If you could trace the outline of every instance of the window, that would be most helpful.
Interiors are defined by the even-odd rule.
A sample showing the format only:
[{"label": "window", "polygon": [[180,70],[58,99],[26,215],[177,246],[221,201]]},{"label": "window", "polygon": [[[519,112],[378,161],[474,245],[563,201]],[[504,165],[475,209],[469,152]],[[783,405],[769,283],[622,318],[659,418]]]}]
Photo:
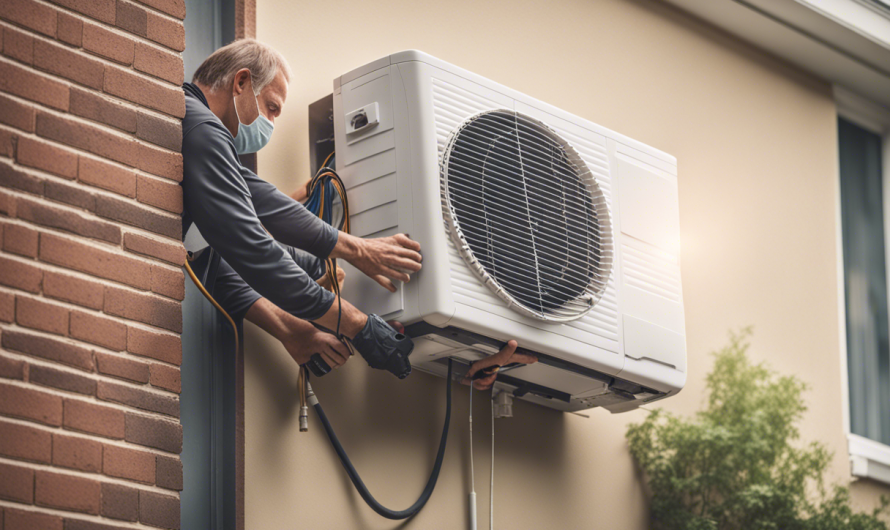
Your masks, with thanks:
[{"label": "window", "polygon": [[850,95],[839,97],[838,141],[841,227],[841,243],[843,258],[844,321],[846,333],[846,359],[849,445],[854,474],[890,482],[890,313],[888,309],[888,259],[890,248],[890,186],[888,164],[890,157],[887,111],[870,105]]}]

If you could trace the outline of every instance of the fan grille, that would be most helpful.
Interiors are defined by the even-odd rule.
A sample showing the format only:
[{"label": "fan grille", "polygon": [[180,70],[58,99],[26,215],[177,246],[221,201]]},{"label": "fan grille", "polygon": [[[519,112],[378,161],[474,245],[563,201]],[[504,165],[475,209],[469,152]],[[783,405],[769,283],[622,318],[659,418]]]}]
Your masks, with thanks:
[{"label": "fan grille", "polygon": [[456,243],[471,269],[499,296],[520,312],[539,319],[565,321],[579,318],[592,308],[603,292],[611,265],[611,245],[608,214],[603,194],[575,150],[546,125],[535,119],[510,110],[495,110],[480,113],[467,120],[452,134],[442,160],[442,177],[447,220]]}]

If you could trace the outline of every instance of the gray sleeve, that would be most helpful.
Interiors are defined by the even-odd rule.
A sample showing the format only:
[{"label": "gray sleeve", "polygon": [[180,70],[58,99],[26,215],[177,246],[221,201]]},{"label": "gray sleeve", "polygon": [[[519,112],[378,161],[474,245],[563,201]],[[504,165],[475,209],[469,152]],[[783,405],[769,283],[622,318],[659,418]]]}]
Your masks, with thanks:
[{"label": "gray sleeve", "polygon": [[247,168],[243,168],[242,176],[247,184],[257,215],[264,226],[275,239],[287,245],[295,247],[323,259],[327,258],[337,242],[339,232],[306,209],[302,204],[281,192],[272,184],[260,178]]},{"label": "gray sleeve", "polygon": [[261,295],[292,315],[309,320],[317,319],[329,310],[334,300],[333,294],[323,289],[295,262],[293,258],[266,233],[254,208],[250,191],[241,176],[241,166],[237,159],[231,136],[219,123],[208,121],[195,126],[183,137],[183,192],[184,206],[208,243],[225,259],[244,281]]}]

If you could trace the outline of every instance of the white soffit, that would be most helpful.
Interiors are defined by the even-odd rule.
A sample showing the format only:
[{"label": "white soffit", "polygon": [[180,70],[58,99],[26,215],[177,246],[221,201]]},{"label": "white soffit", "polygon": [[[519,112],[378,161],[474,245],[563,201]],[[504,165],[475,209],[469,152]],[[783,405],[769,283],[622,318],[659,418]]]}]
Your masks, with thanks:
[{"label": "white soffit", "polygon": [[873,0],[661,0],[679,8],[835,84],[839,85],[890,108],[890,9],[881,6]]}]

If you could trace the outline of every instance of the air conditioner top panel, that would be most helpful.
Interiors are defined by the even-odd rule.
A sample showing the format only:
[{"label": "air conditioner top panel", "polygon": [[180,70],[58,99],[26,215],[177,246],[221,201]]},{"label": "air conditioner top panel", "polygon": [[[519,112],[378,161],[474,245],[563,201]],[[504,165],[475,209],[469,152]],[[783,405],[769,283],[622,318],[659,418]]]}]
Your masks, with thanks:
[{"label": "air conditioner top panel", "polygon": [[338,91],[340,87],[366,74],[391,65],[408,62],[421,62],[444,70],[473,82],[483,85],[508,97],[532,106],[539,110],[575,124],[590,131],[609,137],[620,143],[636,149],[656,158],[672,167],[672,173],[676,174],[677,161],[675,157],[638,141],[574,115],[559,108],[541,101],[437,58],[418,50],[405,50],[366,64],[334,79],[334,92]]}]

